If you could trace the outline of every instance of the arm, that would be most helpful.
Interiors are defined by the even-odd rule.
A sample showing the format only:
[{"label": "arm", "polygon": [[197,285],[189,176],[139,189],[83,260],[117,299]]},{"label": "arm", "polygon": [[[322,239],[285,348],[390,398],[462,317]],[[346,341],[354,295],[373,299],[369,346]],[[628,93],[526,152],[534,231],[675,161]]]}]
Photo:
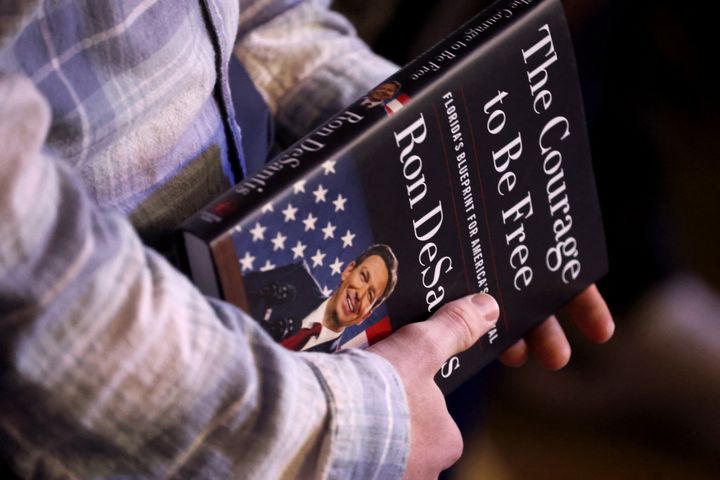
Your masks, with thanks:
[{"label": "arm", "polygon": [[100,212],[87,197],[72,168],[41,153],[49,119],[47,105],[28,81],[0,76],[0,238],[0,333],[2,374],[0,378],[0,443],[24,476],[61,474],[85,478],[118,474],[154,478],[173,473],[183,476],[276,478],[287,474],[365,478],[400,475],[406,462],[409,424],[403,390],[393,369],[378,356],[363,352],[332,356],[290,353],[275,344],[253,321],[229,305],[207,299],[151,249],[144,248],[126,218]]},{"label": "arm", "polygon": [[240,18],[240,26],[234,52],[246,69],[273,112],[283,141],[293,141],[306,133],[315,125],[339,111],[397,70],[397,66],[374,54],[363,41],[357,37],[353,28],[344,17],[329,10],[330,0],[277,0],[272,2],[243,2]]}]

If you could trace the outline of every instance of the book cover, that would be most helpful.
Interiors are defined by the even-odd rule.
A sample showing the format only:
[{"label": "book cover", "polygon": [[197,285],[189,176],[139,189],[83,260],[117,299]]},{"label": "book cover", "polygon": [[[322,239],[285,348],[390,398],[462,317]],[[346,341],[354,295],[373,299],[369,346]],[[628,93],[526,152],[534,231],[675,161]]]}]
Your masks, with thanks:
[{"label": "book cover", "polygon": [[492,294],[501,306],[499,323],[473,348],[448,360],[436,377],[443,392],[449,392],[607,271],[607,260],[572,44],[559,0],[500,0],[367,94],[184,223],[177,234],[186,269],[201,290],[234,303],[252,315],[278,341],[290,349],[333,352],[375,343],[406,323],[425,320],[444,303],[475,291]]}]

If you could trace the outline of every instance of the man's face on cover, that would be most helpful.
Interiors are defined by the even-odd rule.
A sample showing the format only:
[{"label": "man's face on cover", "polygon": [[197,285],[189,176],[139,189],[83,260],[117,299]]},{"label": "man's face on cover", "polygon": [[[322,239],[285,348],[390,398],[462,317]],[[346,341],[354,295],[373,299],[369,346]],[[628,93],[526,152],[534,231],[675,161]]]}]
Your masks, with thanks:
[{"label": "man's face on cover", "polygon": [[393,83],[384,83],[372,90],[368,96],[368,99],[373,102],[377,102],[389,99],[393,97],[396,93],[398,89],[397,85]]},{"label": "man's face on cover", "polygon": [[384,261],[377,255],[371,255],[358,265],[352,262],[347,266],[341,275],[341,284],[335,292],[328,306],[331,310],[331,320],[335,328],[342,328],[359,323],[368,318],[378,303],[389,281],[389,274]]}]

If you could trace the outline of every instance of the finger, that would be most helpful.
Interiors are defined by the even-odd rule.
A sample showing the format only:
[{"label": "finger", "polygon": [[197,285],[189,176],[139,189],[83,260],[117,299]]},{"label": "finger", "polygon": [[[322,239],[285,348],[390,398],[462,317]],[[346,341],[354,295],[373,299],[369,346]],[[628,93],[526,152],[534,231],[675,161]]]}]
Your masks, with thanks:
[{"label": "finger", "polygon": [[529,348],[526,341],[524,339],[520,339],[514,344],[502,353],[499,357],[500,362],[509,367],[519,367],[525,364],[529,357]]},{"label": "finger", "polygon": [[475,344],[481,336],[488,332],[497,322],[499,314],[499,308],[494,298],[486,294],[475,294],[455,300],[444,305],[427,321],[421,324],[427,328],[427,335],[432,339],[435,346],[434,356],[439,366],[452,356],[466,350]]},{"label": "finger", "polygon": [[442,307],[426,321],[411,324],[402,328],[386,339],[373,345],[373,350],[388,358],[404,359],[403,363],[408,362],[428,373],[435,374],[448,358],[471,347],[479,338],[493,327],[497,321],[499,309],[497,304],[491,296],[484,294],[474,294],[449,302]]},{"label": "finger", "polygon": [[561,326],[556,317],[552,316],[532,330],[526,338],[529,344],[530,349],[544,367],[549,370],[558,370],[564,367],[569,361],[571,353],[570,345]]},{"label": "finger", "polygon": [[572,321],[586,338],[597,343],[603,343],[610,339],[614,333],[615,325],[610,312],[604,300],[595,285],[593,284],[575,297],[561,309],[561,313]]}]

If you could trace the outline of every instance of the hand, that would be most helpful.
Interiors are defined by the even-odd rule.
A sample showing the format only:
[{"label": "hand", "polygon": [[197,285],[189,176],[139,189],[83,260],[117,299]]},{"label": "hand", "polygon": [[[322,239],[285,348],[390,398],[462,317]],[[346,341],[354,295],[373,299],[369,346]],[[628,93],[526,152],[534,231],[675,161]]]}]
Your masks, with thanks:
[{"label": "hand", "polygon": [[[502,363],[511,367],[518,367],[526,363],[531,352],[535,355],[543,366],[550,370],[559,370],[568,363],[571,353],[571,347],[559,322],[555,316],[551,316],[541,324],[533,329],[525,338],[518,341],[504,352],[499,358]],[[561,309],[560,313],[571,320],[587,339],[595,343],[604,343],[612,337],[615,326],[607,305],[594,284],[575,297]]]},{"label": "hand", "polygon": [[405,477],[413,479],[436,478],[440,472],[455,463],[462,453],[463,443],[459,429],[448,413],[443,395],[433,379],[448,358],[470,347],[498,321],[498,306],[493,298],[484,294],[477,294],[458,299],[443,306],[427,321],[407,325],[389,337],[370,347],[369,350],[384,357],[394,366],[403,382],[408,400],[411,423],[410,453]]}]

